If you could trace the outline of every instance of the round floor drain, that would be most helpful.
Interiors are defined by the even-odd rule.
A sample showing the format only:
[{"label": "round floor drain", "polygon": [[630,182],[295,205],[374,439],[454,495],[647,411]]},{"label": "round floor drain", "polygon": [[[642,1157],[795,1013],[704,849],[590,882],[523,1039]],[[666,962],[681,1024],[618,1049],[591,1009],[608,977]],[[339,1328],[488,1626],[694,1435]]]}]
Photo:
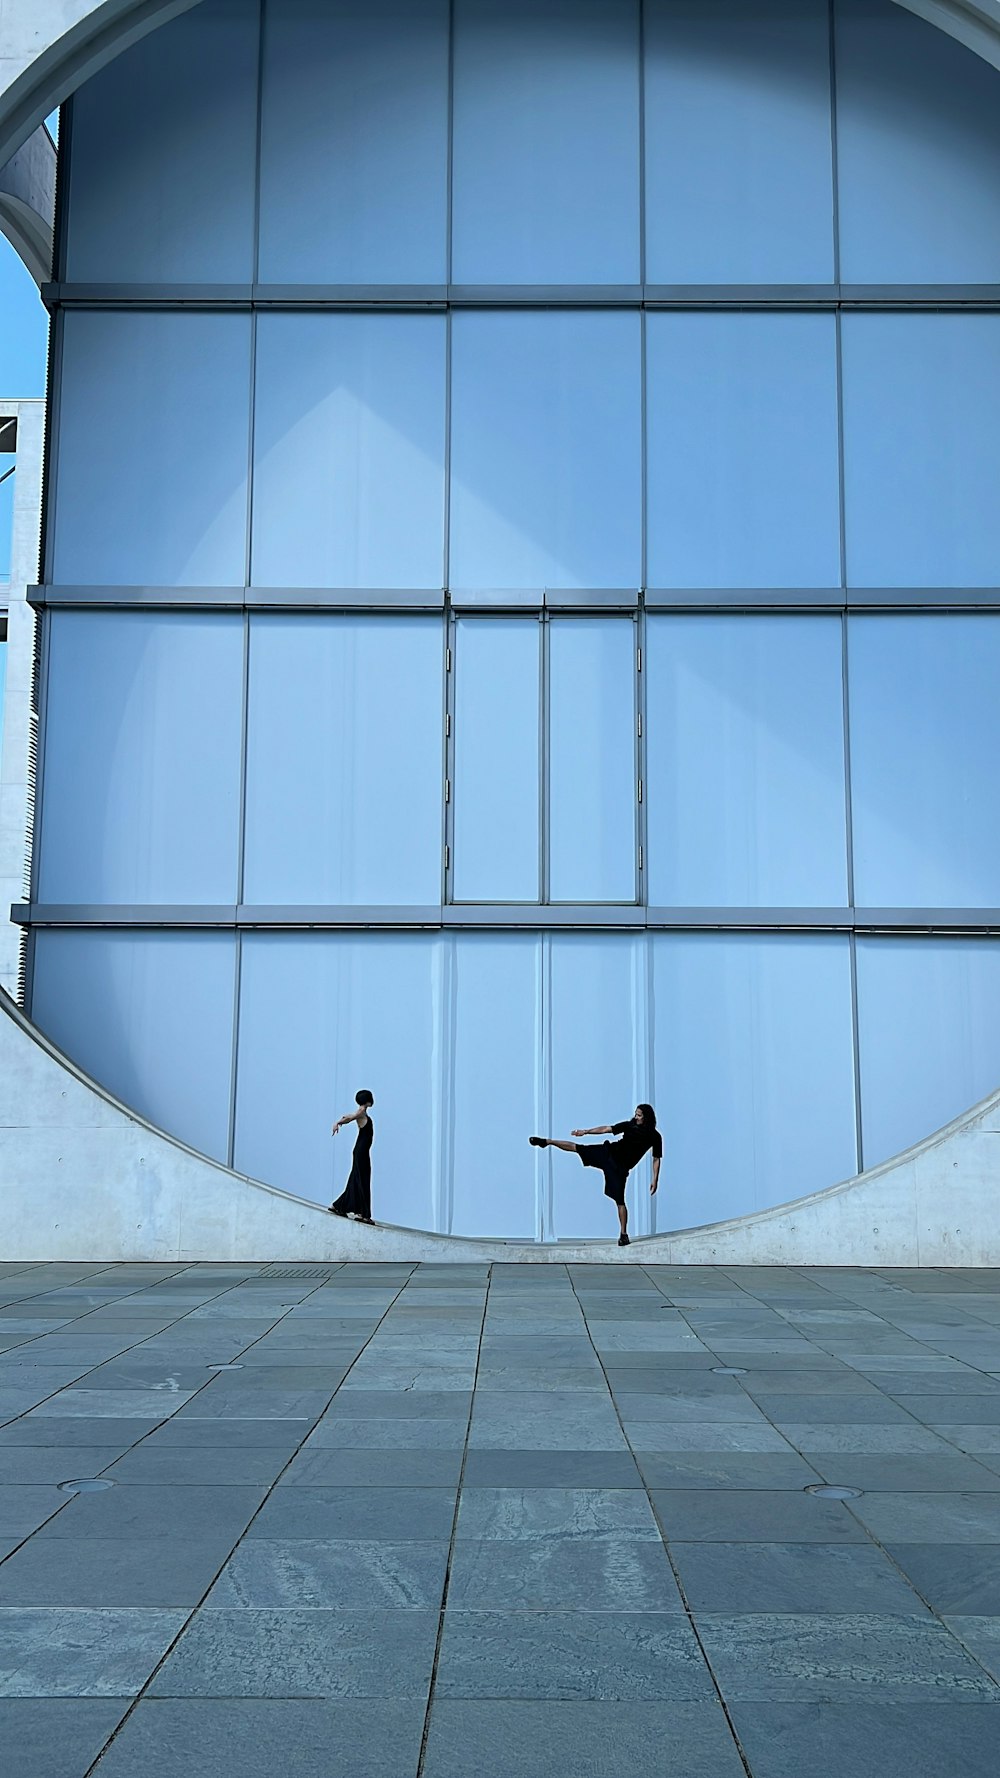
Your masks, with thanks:
[{"label": "round floor drain", "polygon": [[726,1376],[740,1376],[748,1374],[745,1367],[730,1367],[721,1366],[712,1368],[712,1373]]},{"label": "round floor drain", "polygon": [[58,1485],[60,1491],[70,1494],[87,1494],[108,1490],[114,1485],[112,1481],[107,1479],[90,1478],[70,1480]]},{"label": "round floor drain", "polygon": [[827,1499],[846,1500],[860,1497],[864,1493],[861,1489],[849,1486],[830,1484],[812,1484],[805,1487],[804,1491],[811,1495]]},{"label": "round floor drain", "polygon": [[244,1368],[243,1364],[239,1362],[226,1362],[228,1363],[211,1364],[206,1367],[212,1372],[229,1371]]}]

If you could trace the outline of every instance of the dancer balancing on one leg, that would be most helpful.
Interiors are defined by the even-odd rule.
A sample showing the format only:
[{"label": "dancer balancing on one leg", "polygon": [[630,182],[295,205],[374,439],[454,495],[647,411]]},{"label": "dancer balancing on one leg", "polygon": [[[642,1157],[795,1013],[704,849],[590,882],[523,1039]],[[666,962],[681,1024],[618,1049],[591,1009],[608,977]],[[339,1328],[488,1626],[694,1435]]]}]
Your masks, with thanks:
[{"label": "dancer balancing on one leg", "polygon": [[662,1155],[662,1137],[656,1126],[655,1113],[650,1104],[639,1104],[632,1119],[612,1125],[573,1130],[572,1136],[609,1135],[619,1136],[620,1141],[583,1145],[577,1142],[533,1136],[528,1139],[533,1146],[544,1148],[550,1146],[578,1155],[583,1164],[601,1170],[605,1176],[604,1192],[617,1206],[620,1229],[619,1246],[630,1245],[627,1229],[628,1215],[625,1198],[628,1174],[648,1151],[652,1150],[652,1168],[651,1195],[656,1194]]},{"label": "dancer balancing on one leg", "polygon": [[340,1117],[332,1126],[331,1134],[336,1135],[340,1128],[350,1123],[357,1123],[358,1131],[353,1152],[351,1170],[345,1190],[328,1208],[335,1214],[371,1224],[371,1164],[370,1153],[374,1135],[373,1121],[367,1113],[374,1102],[372,1093],[364,1088],[355,1094],[358,1110]]}]

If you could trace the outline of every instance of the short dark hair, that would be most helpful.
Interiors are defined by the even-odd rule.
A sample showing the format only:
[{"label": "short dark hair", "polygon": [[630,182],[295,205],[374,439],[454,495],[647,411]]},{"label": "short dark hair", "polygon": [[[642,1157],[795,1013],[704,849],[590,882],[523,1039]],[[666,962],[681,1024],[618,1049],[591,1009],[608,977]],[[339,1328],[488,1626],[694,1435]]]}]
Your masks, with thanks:
[{"label": "short dark hair", "polygon": [[357,1092],[355,1096],[356,1102],[359,1106],[368,1106],[374,1103],[373,1093],[366,1089],[362,1089]]}]

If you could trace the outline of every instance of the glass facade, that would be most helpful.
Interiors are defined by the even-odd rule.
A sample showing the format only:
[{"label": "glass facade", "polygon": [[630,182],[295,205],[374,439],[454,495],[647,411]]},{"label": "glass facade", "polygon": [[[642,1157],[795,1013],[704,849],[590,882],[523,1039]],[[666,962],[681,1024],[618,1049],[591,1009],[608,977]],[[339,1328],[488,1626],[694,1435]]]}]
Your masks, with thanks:
[{"label": "glass facade", "polygon": [[1000,910],[996,772],[1000,599],[994,466],[1000,445],[1000,74],[887,0],[203,0],[80,90],[60,145],[65,197],[58,272],[43,603],[42,758],[32,919],[33,1016],[96,1078],[177,1135],[253,1175],[324,1202],[347,1164],[328,1127],[362,1084],[376,1093],[376,1211],[383,1220],[456,1233],[547,1239],[608,1233],[608,1208],[575,1161],[528,1149],[527,1134],[613,1120],[651,1099],[666,1137],[661,1197],[632,1188],[635,1232],[721,1220],[821,1189],[927,1133],[1000,1080],[1000,1025],[992,1015]]}]

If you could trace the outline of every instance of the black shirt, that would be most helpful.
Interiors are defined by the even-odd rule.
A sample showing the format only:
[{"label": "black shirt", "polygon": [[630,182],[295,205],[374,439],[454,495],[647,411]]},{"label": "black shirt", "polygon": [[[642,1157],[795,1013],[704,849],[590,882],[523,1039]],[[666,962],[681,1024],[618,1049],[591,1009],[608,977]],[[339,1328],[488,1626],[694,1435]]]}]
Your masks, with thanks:
[{"label": "black shirt", "polygon": [[654,1159],[662,1159],[662,1138],[659,1130],[646,1123],[639,1124],[634,1119],[618,1123],[611,1127],[613,1134],[622,1137],[616,1148],[616,1158],[620,1158],[623,1169],[627,1172],[633,1169],[651,1148]]}]

